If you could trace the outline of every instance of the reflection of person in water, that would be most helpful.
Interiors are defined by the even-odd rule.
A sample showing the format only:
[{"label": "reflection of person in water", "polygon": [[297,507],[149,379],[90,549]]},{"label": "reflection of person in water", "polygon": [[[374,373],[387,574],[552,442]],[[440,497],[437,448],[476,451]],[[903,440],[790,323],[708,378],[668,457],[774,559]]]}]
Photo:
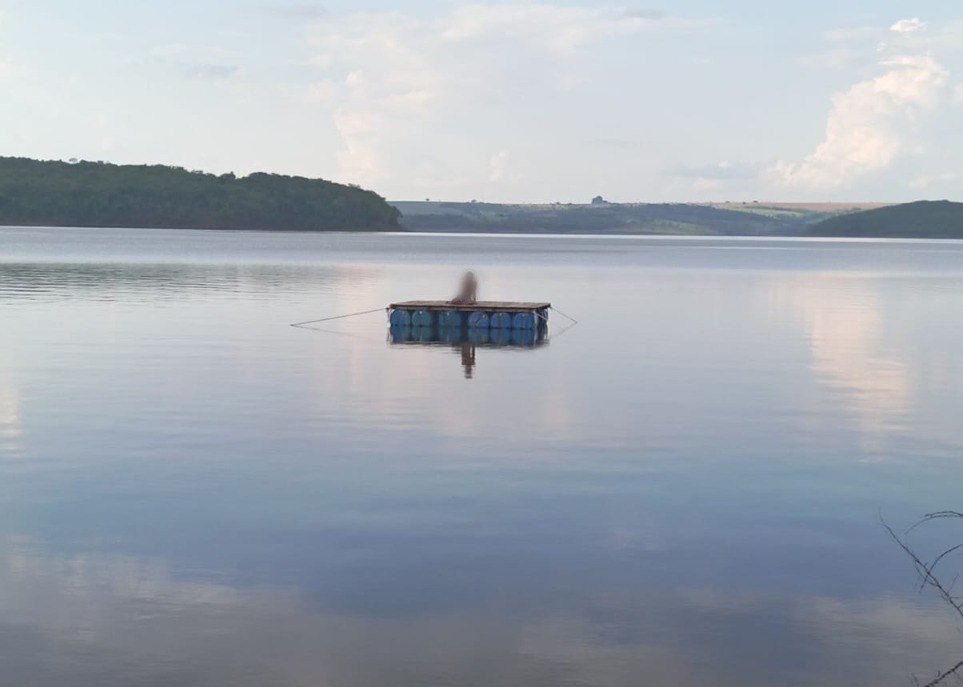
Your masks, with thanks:
[{"label": "reflection of person in water", "polygon": [[459,294],[451,300],[451,304],[464,305],[470,305],[475,303],[477,299],[477,281],[472,271],[467,271],[462,279]]},{"label": "reflection of person in water", "polygon": [[464,375],[466,379],[471,379],[473,376],[473,369],[475,365],[476,347],[466,341],[461,344],[461,363],[464,368]]}]

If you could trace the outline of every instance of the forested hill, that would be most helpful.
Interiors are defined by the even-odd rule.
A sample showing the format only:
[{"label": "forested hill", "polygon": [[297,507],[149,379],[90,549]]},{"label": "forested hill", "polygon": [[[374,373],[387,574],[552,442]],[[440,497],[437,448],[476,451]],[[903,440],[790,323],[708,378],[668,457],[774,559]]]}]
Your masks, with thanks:
[{"label": "forested hill", "polygon": [[397,229],[400,213],[374,192],[318,179],[256,173],[240,178],[232,174],[216,175],[163,166],[134,166],[89,162],[72,163],[0,157],[0,225],[288,230],[366,230]]},{"label": "forested hill", "polygon": [[944,201],[922,201],[890,206],[829,218],[812,226],[809,233],[816,236],[897,238],[942,238],[963,239],[963,203]]}]

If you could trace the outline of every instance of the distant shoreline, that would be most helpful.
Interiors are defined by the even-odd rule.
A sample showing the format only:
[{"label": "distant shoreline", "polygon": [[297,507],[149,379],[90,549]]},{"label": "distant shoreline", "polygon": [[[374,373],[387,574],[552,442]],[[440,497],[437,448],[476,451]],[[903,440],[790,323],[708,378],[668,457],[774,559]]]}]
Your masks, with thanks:
[{"label": "distant shoreline", "polygon": [[[0,239],[7,230],[45,230],[139,232],[143,231],[230,234],[239,233],[289,236],[294,235],[322,235],[407,237],[538,239],[609,240],[668,241],[706,241],[739,242],[768,241],[782,243],[880,243],[955,243],[963,241],[963,237],[959,238],[843,236],[800,235],[796,236],[758,235],[722,235],[700,234],[676,235],[671,234],[563,233],[450,231],[377,230],[367,231],[339,230],[311,231],[297,230],[229,229],[230,228],[206,229],[178,227],[95,227],[28,225],[0,225]],[[0,255],[0,265],[4,261]]]},{"label": "distant shoreline", "polygon": [[718,203],[611,203],[597,197],[589,204],[502,204],[475,202],[397,201],[391,202],[401,213],[400,225],[406,230],[433,232],[536,233],[564,234],[657,235],[752,236],[805,236],[811,227],[828,218],[869,208],[882,207],[886,204],[864,202],[852,203],[724,202]]}]

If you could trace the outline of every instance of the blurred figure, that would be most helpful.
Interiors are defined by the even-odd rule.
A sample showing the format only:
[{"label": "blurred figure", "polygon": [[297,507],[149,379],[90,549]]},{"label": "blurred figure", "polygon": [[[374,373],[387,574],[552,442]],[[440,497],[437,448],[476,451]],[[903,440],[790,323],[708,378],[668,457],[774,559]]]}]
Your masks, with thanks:
[{"label": "blurred figure", "polygon": [[472,271],[467,271],[462,279],[459,294],[449,302],[458,305],[468,305],[476,303],[477,297],[477,291],[478,283]]}]

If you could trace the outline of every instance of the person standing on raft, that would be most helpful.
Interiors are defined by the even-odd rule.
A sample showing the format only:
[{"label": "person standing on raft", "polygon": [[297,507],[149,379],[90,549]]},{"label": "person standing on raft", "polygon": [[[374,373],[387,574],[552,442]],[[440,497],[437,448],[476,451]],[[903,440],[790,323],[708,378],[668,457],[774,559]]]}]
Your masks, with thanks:
[{"label": "person standing on raft", "polygon": [[461,283],[460,291],[458,295],[450,301],[451,304],[458,305],[470,305],[476,303],[477,299],[477,291],[478,283],[472,271],[467,271],[463,277]]}]

